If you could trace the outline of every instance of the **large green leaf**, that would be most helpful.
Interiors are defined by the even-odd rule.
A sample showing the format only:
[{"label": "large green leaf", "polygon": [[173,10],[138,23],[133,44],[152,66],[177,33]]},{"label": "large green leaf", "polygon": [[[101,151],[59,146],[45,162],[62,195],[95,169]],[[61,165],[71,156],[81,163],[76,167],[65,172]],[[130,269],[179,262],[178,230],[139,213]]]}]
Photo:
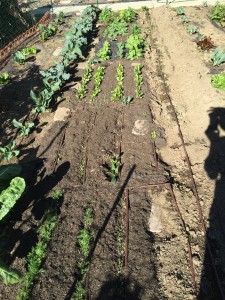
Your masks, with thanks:
[{"label": "large green leaf", "polygon": [[3,282],[8,285],[12,285],[13,284],[18,283],[22,276],[20,272],[14,269],[13,269],[6,267],[4,263],[0,260],[0,275],[3,279]]}]

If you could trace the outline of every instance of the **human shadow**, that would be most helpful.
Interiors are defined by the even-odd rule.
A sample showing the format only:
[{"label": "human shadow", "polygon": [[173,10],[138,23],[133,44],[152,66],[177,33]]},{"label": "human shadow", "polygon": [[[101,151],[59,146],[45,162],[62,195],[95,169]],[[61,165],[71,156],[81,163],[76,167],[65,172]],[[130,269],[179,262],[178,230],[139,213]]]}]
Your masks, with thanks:
[{"label": "human shadow", "polygon": [[225,225],[224,221],[225,213],[225,108],[218,107],[219,108],[212,108],[209,114],[210,122],[208,127],[205,133],[211,144],[209,154],[205,161],[205,169],[210,179],[215,180],[215,189],[213,202],[209,214],[209,227],[206,234],[206,247],[203,267],[201,277],[200,290],[198,296],[198,300],[217,300],[224,299],[225,291],[225,286],[221,286],[224,281],[225,269]]}]

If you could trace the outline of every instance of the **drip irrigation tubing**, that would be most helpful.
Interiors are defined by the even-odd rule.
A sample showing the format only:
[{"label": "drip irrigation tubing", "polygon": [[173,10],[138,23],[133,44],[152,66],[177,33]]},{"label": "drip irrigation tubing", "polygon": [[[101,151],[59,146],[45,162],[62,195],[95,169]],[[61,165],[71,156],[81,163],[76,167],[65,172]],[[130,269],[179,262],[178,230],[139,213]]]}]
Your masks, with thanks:
[{"label": "drip irrigation tubing", "polygon": [[[186,162],[187,164],[192,185],[192,191],[195,197],[202,229],[204,233],[206,244],[209,254],[211,262],[215,275],[218,287],[222,298],[220,299],[225,300],[225,298],[217,270],[215,265],[213,256],[209,243],[206,232],[207,232],[206,226],[204,220],[203,214],[200,203],[200,199],[198,193],[192,170],[189,156],[187,152],[183,135],[181,129],[180,125],[175,109],[174,105],[169,93],[168,87],[166,83],[164,74],[162,70],[161,64],[159,63],[159,71],[165,88],[165,92],[168,99],[170,103],[172,110],[174,114],[178,129],[179,134],[182,144],[182,145],[185,155]],[[160,62],[160,54],[161,54],[159,49],[155,49],[158,57],[159,62]]]}]

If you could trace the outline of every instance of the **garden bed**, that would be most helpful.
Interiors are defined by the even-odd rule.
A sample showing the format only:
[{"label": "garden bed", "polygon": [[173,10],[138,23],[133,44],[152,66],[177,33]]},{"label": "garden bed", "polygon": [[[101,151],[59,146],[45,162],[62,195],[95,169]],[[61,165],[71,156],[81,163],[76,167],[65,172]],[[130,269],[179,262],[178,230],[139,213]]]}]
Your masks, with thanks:
[{"label": "garden bed", "polygon": [[[214,89],[210,83],[210,75],[224,71],[224,64],[217,68],[210,65],[210,55],[215,49],[205,52],[198,49],[194,36],[188,33],[180,17],[169,7],[139,11],[137,22],[140,26],[146,43],[145,56],[131,61],[125,58],[118,58],[116,42],[126,42],[127,34],[111,43],[111,58],[93,65],[91,78],[87,86],[87,92],[80,102],[77,96],[87,66],[87,59],[93,59],[103,46],[106,39],[103,33],[106,27],[103,23],[97,22],[88,37],[89,46],[84,50],[84,57],[67,66],[71,77],[57,94],[58,103],[51,105],[51,111],[31,114],[32,103],[29,95],[31,88],[35,90],[43,86],[39,70],[46,70],[53,65],[64,43],[64,32],[69,30],[76,17],[71,16],[66,18],[57,35],[45,42],[32,41],[39,51],[33,60],[27,62],[21,67],[10,61],[2,72],[9,72],[13,77],[10,83],[0,88],[2,140],[3,147],[17,134],[11,123],[14,118],[32,120],[36,125],[29,136],[16,138],[20,156],[12,158],[12,162],[19,162],[23,169],[22,176],[26,180],[27,190],[10,215],[9,222],[1,223],[2,237],[0,248],[4,250],[2,256],[10,267],[18,269],[25,274],[27,268],[26,257],[34,245],[44,238],[39,236],[38,228],[46,219],[45,213],[56,191],[64,191],[57,206],[57,222],[41,265],[42,270],[38,275],[30,292],[30,299],[71,299],[81,281],[85,292],[80,299],[177,299],[206,299],[204,295],[208,294],[208,299],[220,299],[211,261],[205,253],[205,241],[204,228],[201,224],[201,211],[206,223],[206,232],[219,277],[219,281],[223,290],[223,251],[222,227],[216,220],[207,216],[217,214],[214,201],[214,183],[207,178],[220,162],[224,154],[211,149],[212,159],[217,159],[216,165],[212,165],[210,156],[208,170],[205,165],[211,146],[205,133],[209,125],[209,109],[220,109],[219,119],[224,116],[223,105],[224,92]],[[185,9],[185,13],[202,34],[210,36],[216,47],[223,47],[223,30],[209,20],[209,7],[190,7]],[[89,208],[92,215],[88,229],[91,235],[91,244],[87,258],[88,264],[85,279],[81,276],[83,255],[79,245],[78,236],[86,222],[85,215]],[[120,63],[123,67],[124,76],[123,83],[125,97],[130,96],[134,100],[128,104],[111,100],[112,93],[118,82],[116,75]],[[24,282],[20,281],[17,285],[7,286],[0,283],[1,299],[15,299]],[[135,88],[134,67],[144,64],[143,72],[142,98],[138,99]],[[94,76],[100,66],[105,68],[100,94],[92,98],[95,82]],[[216,203],[221,203],[222,182],[216,181]],[[111,159],[115,159],[119,172],[113,175]],[[192,179],[194,179],[197,187],[197,197]],[[209,265],[212,269],[201,271]],[[223,143],[222,139],[214,148]],[[223,122],[219,130],[223,132]],[[190,158],[191,173],[188,163]]]}]

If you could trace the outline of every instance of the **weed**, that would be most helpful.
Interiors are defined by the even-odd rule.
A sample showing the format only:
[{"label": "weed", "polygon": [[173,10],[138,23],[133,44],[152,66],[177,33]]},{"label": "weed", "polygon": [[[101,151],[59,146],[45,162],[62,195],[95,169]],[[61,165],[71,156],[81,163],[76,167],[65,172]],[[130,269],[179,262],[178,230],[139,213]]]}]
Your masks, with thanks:
[{"label": "weed", "polygon": [[13,119],[12,123],[14,127],[15,127],[20,129],[18,133],[19,136],[28,136],[32,127],[34,127],[34,123],[33,122],[29,122],[25,123],[25,125],[23,125],[23,123],[20,122],[15,119]]},{"label": "weed", "polygon": [[143,66],[144,65],[140,64],[134,67],[134,71],[135,77],[134,76],[135,86],[135,90],[136,98],[141,98],[143,97],[143,93],[141,89],[141,88],[143,84],[143,80],[142,71],[141,71],[143,67]]},{"label": "weed", "polygon": [[108,60],[109,59],[111,55],[110,44],[108,41],[105,41],[102,48],[98,51],[97,56],[103,60],[104,61]]},{"label": "weed", "polygon": [[213,87],[223,90],[225,90],[225,74],[218,74],[213,76],[212,75],[211,83]]},{"label": "weed", "polygon": [[191,26],[187,26],[186,28],[188,32],[188,33],[193,34],[197,33],[198,30],[196,26],[195,26],[189,25]]},{"label": "weed", "polygon": [[53,200],[57,200],[57,201],[61,199],[62,198],[64,194],[64,190],[60,189],[55,190],[53,193],[52,191],[51,197]]},{"label": "weed", "polygon": [[218,66],[224,62],[225,62],[225,52],[221,49],[217,48],[219,49],[216,49],[214,53],[211,55],[211,59],[213,62],[213,66]]},{"label": "weed", "polygon": [[185,15],[185,13],[183,7],[179,7],[175,9],[177,15]]},{"label": "weed", "polygon": [[9,79],[9,74],[7,73],[2,73],[4,74],[0,74],[0,85],[5,85],[9,83],[10,77]]},{"label": "weed", "polygon": [[0,147],[0,161],[4,159],[4,160],[9,161],[12,157],[17,156],[19,155],[20,151],[18,150],[14,150],[15,146],[16,146],[16,142],[13,140],[11,140],[8,146],[2,147]]}]

